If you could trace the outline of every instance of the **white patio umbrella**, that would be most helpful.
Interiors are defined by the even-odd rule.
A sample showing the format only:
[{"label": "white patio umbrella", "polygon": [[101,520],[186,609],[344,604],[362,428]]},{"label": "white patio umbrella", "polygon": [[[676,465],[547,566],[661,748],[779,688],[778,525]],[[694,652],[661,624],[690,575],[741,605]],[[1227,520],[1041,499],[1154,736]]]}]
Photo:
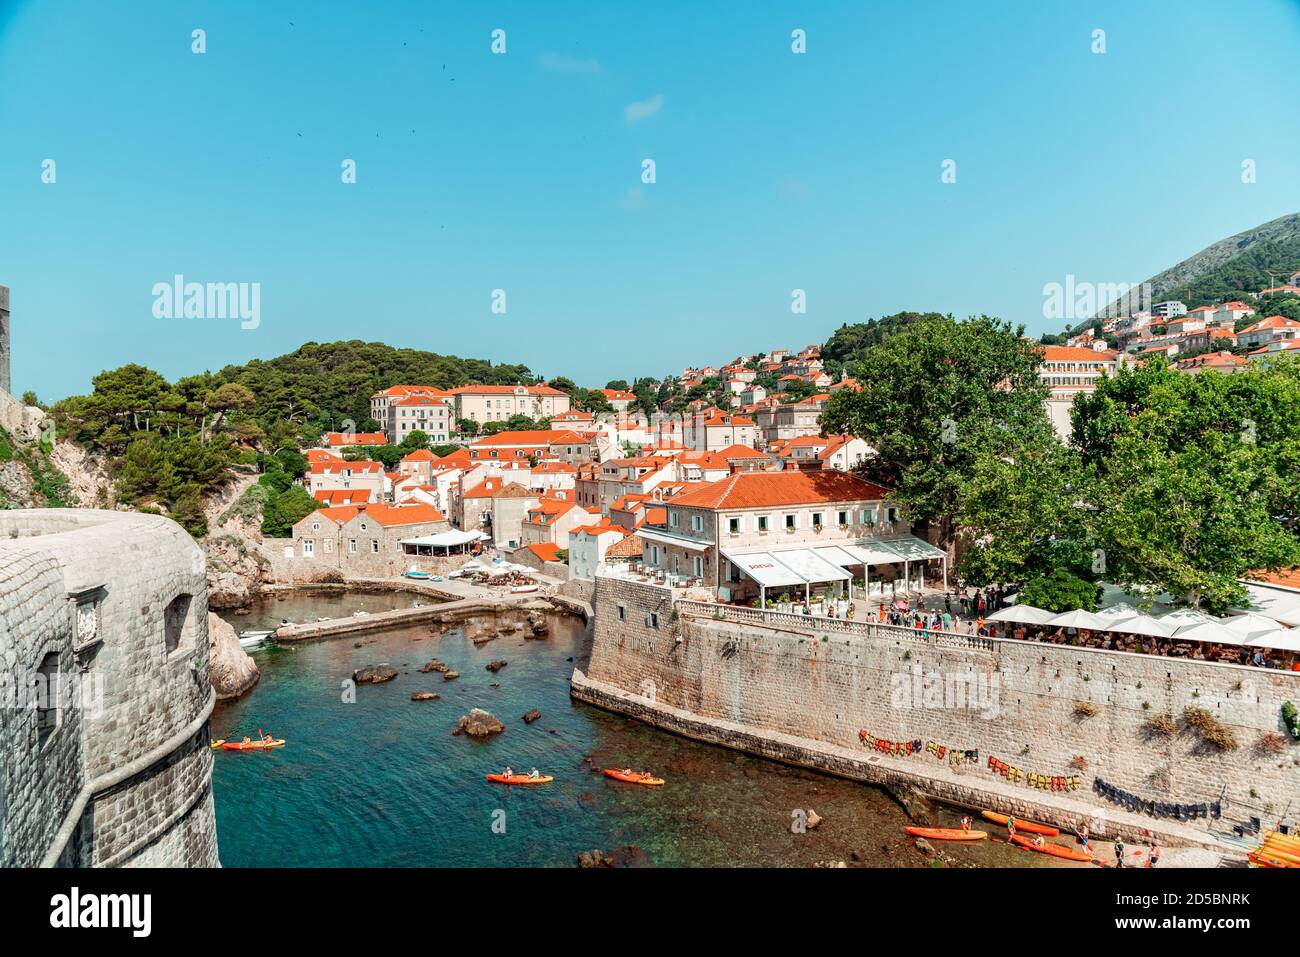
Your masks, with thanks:
[{"label": "white patio umbrella", "polygon": [[1284,651],[1300,651],[1300,630],[1279,628],[1275,631],[1251,635],[1246,642],[1249,647],[1259,647]]},{"label": "white patio umbrella", "polygon": [[1183,608],[1161,616],[1160,620],[1178,627],[1194,624],[1211,623],[1219,623],[1219,620],[1195,609]]},{"label": "white patio umbrella", "polygon": [[[1243,645],[1247,643],[1245,637],[1229,630],[1223,625],[1215,621],[1207,621],[1198,623],[1192,623],[1181,626],[1175,632],[1173,636],[1176,640],[1191,640],[1212,643],[1232,645]],[[1162,620],[1167,623],[1169,616]]]},{"label": "white patio umbrella", "polygon": [[1247,613],[1242,615],[1230,617],[1223,620],[1224,627],[1237,634],[1250,638],[1255,635],[1279,630],[1282,626],[1275,620],[1255,613]]},{"label": "white patio umbrella", "polygon": [[1120,603],[1113,606],[1099,610],[1097,614],[1103,617],[1114,620],[1118,620],[1136,617],[1141,614],[1139,610],[1130,604],[1126,603]]},{"label": "white patio umbrella", "polygon": [[1165,638],[1173,636],[1175,631],[1175,626],[1147,615],[1138,614],[1132,617],[1112,622],[1106,626],[1106,630],[1119,633]]},{"label": "white patio umbrella", "polygon": [[1049,619],[1046,624],[1067,628],[1091,630],[1107,630],[1111,623],[1108,619],[1096,614],[1082,610],[1074,610],[1057,615]]},{"label": "white patio umbrella", "polygon": [[1055,615],[1051,612],[1029,605],[1021,605],[1017,604],[1006,607],[987,616],[985,620],[989,622],[999,622],[1033,624],[1044,624]]}]

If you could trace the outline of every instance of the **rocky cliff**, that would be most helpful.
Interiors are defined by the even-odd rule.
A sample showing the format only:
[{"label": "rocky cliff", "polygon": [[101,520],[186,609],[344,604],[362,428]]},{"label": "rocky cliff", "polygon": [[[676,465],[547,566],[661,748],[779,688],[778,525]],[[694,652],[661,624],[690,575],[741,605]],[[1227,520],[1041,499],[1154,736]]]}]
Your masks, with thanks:
[{"label": "rocky cliff", "polygon": [[209,611],[208,624],[210,671],[210,680],[218,698],[223,699],[238,697],[252,688],[260,678],[260,672],[255,662],[240,645],[235,629],[228,623]]}]

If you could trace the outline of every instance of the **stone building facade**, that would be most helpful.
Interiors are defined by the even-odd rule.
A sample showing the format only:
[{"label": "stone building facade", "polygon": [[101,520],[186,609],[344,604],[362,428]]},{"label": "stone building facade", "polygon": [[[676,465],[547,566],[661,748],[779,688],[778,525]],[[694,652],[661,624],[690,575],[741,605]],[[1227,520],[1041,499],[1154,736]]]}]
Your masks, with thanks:
[{"label": "stone building facade", "polygon": [[216,697],[210,684],[206,571],[203,553],[179,525],[159,516],[91,510],[0,511],[0,694],[5,700],[0,717],[0,866],[215,866],[219,865],[212,790],[209,720]]}]

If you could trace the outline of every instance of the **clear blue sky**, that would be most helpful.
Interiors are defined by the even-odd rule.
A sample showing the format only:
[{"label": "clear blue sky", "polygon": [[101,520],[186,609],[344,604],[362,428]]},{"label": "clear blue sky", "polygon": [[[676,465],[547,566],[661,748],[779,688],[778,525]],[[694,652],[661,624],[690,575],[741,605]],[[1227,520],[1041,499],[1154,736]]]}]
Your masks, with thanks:
[{"label": "clear blue sky", "polygon": [[[1296,1],[780,3],[533,3],[132,2],[0,0],[0,282],[12,286],[15,387],[51,399],[86,390],[97,371],[137,360],[172,377],[290,351],[305,341],[360,338],[526,365],[588,385],[825,339],[838,324],[905,309],[997,314],[1043,332],[1042,285],[1055,281],[1137,282],[1222,237],[1300,208],[1300,126],[1296,112],[1300,6]],[[151,288],[178,273],[193,281],[261,283],[261,326],[253,331],[222,320],[154,319]],[[807,290],[808,314],[790,314],[793,288]],[[340,184],[340,162],[357,160],[358,183]],[[657,161],[657,183],[639,185],[643,158]],[[791,29],[807,30],[807,54],[790,52]],[[489,312],[494,288],[507,291],[507,315]],[[507,54],[491,54],[492,29],[506,29]],[[1242,185],[1241,161],[1255,159],[1259,182]],[[940,183],[940,164],[957,160],[957,184]],[[207,53],[191,53],[193,29],[206,29]],[[57,183],[41,183],[42,160],[56,160]],[[1107,53],[1090,52],[1095,28],[1106,30]]]}]

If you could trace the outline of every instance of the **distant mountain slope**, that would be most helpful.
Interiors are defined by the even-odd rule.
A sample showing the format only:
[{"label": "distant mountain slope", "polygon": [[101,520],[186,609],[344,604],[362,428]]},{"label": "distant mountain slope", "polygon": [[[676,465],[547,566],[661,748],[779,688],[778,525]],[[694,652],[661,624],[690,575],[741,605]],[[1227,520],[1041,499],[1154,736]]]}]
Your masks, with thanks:
[{"label": "distant mountain slope", "polygon": [[1293,213],[1216,242],[1190,257],[1150,278],[1153,301],[1174,298],[1183,301],[1189,308],[1222,300],[1243,292],[1252,292],[1283,281],[1284,275],[1300,269],[1300,213]]}]

